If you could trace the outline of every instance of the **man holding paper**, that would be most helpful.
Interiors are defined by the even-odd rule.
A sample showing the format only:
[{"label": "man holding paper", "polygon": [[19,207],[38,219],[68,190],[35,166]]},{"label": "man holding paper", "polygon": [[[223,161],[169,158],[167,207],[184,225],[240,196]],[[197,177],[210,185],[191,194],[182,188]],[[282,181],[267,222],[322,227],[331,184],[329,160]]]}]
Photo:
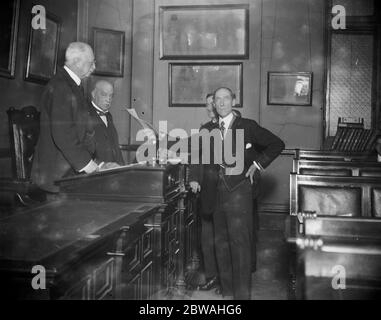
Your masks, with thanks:
[{"label": "man holding paper", "polygon": [[92,48],[87,43],[75,42],[69,45],[65,54],[66,61],[63,68],[58,68],[57,73],[50,81],[45,88],[40,106],[40,135],[35,151],[31,176],[32,181],[47,193],[56,193],[60,190],[54,182],[64,177],[78,173],[91,173],[98,170],[98,165],[93,159],[94,144],[92,132],[90,126],[88,106],[81,86],[82,80],[88,77],[95,69],[95,61]]}]

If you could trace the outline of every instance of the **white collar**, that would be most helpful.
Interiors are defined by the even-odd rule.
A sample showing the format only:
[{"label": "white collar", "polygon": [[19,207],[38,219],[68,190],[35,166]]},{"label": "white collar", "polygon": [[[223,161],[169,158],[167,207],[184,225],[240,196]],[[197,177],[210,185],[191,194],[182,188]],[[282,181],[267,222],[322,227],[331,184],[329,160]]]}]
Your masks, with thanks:
[{"label": "white collar", "polygon": [[63,68],[66,70],[69,75],[78,86],[80,86],[81,82],[81,80],[70,68],[65,65]]},{"label": "white collar", "polygon": [[219,123],[220,127],[221,125],[222,120],[224,122],[224,126],[227,130],[229,128],[232,121],[234,117],[233,113],[232,112],[224,118],[219,117]]},{"label": "white collar", "polygon": [[91,102],[95,109],[96,109],[101,112],[105,114],[106,113],[109,111],[105,111],[100,108],[92,101]]}]

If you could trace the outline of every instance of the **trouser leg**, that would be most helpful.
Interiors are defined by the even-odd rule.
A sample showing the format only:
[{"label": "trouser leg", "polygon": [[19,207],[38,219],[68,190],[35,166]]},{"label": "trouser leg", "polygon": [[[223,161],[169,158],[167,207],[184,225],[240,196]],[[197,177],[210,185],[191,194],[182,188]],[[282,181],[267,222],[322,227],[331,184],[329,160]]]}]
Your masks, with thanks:
[{"label": "trouser leg", "polygon": [[213,216],[214,223],[215,237],[215,248],[217,260],[220,282],[222,289],[223,294],[226,296],[233,296],[233,276],[231,256],[229,240],[228,233],[228,228],[226,220],[226,213],[222,205],[223,198],[224,194],[220,191],[225,187],[222,182],[219,182],[218,186],[218,190],[216,205],[216,209]]},{"label": "trouser leg", "polygon": [[253,211],[251,187],[249,182],[245,182],[236,190],[232,192],[227,196],[223,206],[226,214],[226,222],[228,229],[228,235],[230,247],[232,266],[233,290],[235,299],[243,300],[250,299],[251,287],[251,270],[252,262],[253,240]]},{"label": "trouser leg", "polygon": [[201,218],[201,245],[203,256],[204,265],[205,277],[208,278],[214,277],[218,275],[217,269],[216,254],[215,250],[214,227],[213,219],[211,216],[209,219]]}]

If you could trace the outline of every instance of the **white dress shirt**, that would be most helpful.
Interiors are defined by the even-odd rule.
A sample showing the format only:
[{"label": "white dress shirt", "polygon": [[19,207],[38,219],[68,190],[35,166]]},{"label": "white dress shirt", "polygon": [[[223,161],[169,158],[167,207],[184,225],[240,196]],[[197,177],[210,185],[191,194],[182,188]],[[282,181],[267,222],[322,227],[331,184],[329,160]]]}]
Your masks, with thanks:
[{"label": "white dress shirt", "polygon": [[107,114],[107,112],[98,107],[93,101],[91,102],[95,109],[103,114],[101,115],[99,115],[101,119],[104,123],[106,127],[108,127],[108,123],[107,118],[105,114],[106,112]]},{"label": "white dress shirt", "polygon": [[[230,113],[230,114],[223,118],[219,118],[219,126],[221,129],[221,123],[224,122],[224,129],[225,127],[224,136],[222,138],[224,139],[226,135],[227,131],[228,128],[229,130],[232,121],[234,117],[233,113]],[[222,136],[222,133],[221,134]]]},{"label": "white dress shirt", "polygon": [[[80,86],[81,82],[81,79],[69,68],[65,65],[63,68],[69,75],[78,86]],[[93,172],[97,165],[93,160],[90,160],[90,161],[85,167],[78,171],[80,172],[84,172],[89,173]]]},{"label": "white dress shirt", "polygon": [[64,68],[72,79],[73,79],[73,80],[79,87],[81,83],[81,79],[69,68],[65,65]]}]

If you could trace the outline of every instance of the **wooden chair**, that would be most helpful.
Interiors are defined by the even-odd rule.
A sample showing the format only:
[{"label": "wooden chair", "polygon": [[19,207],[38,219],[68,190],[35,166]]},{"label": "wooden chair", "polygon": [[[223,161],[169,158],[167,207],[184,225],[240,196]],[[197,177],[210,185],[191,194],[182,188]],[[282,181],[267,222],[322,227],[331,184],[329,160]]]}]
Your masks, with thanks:
[{"label": "wooden chair", "polygon": [[38,139],[40,127],[40,114],[36,108],[32,106],[28,106],[18,110],[12,107],[7,110],[9,126],[9,133],[11,149],[12,163],[12,179],[6,178],[0,180],[0,188],[2,191],[2,203],[13,203],[15,197],[23,205],[28,206],[37,203],[28,196],[36,192],[37,188],[31,183],[30,178],[33,160],[34,150]]}]

